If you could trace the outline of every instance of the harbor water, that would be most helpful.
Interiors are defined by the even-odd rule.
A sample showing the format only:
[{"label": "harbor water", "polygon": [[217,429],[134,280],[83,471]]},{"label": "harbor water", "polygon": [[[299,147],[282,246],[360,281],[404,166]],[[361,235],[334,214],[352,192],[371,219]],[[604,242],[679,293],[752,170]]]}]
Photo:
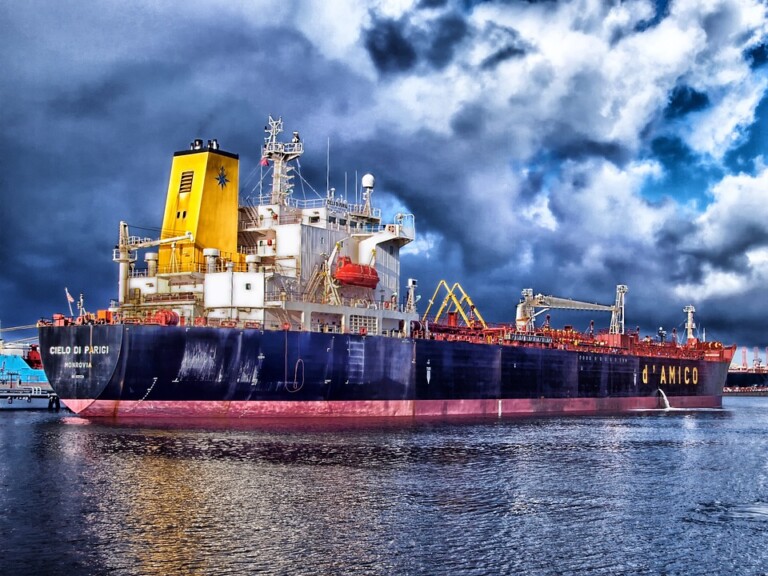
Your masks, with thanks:
[{"label": "harbor water", "polygon": [[768,574],[768,397],[725,397],[723,411],[653,411],[617,416],[509,418],[468,421],[239,421],[229,428],[211,421],[86,421],[66,412],[0,412],[0,574],[128,575],[209,574],[418,574],[751,575]]}]

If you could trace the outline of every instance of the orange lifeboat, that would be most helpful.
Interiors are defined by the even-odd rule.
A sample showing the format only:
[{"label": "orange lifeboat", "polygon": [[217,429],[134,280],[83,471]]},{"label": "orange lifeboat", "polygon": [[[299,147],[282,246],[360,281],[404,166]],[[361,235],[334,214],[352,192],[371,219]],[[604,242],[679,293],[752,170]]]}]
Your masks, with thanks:
[{"label": "orange lifeboat", "polygon": [[334,278],[338,281],[343,284],[368,288],[375,288],[379,282],[379,278],[376,269],[371,266],[353,263],[349,257],[345,256],[339,258],[338,264],[334,273]]}]

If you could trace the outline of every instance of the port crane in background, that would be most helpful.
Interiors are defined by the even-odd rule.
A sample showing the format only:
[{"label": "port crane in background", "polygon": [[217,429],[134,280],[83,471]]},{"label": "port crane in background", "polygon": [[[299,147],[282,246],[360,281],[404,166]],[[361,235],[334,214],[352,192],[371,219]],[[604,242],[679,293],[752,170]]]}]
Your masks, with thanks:
[{"label": "port crane in background", "polygon": [[560,309],[594,311],[604,311],[612,313],[609,333],[614,334],[624,334],[624,296],[628,291],[628,287],[624,285],[617,285],[616,294],[616,300],[613,306],[584,302],[540,294],[534,295],[532,289],[523,289],[522,298],[517,307],[516,318],[516,326],[518,331],[525,332],[535,332],[535,317],[550,309]]}]

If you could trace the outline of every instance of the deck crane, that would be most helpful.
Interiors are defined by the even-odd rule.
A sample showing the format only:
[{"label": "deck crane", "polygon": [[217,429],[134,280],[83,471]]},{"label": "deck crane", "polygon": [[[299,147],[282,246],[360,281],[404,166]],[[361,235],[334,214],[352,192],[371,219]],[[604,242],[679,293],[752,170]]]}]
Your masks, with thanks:
[{"label": "deck crane", "polygon": [[130,265],[137,261],[137,250],[167,244],[172,244],[175,248],[175,243],[182,241],[187,241],[192,242],[194,238],[192,232],[187,231],[183,235],[167,238],[154,240],[150,238],[143,238],[129,235],[128,226],[127,222],[121,221],[119,225],[119,241],[118,245],[113,252],[113,261],[119,263],[119,304],[124,304],[127,297],[127,293],[129,270]]},{"label": "deck crane", "polygon": [[[470,298],[457,281],[450,289],[445,280],[441,280],[437,287],[433,296],[429,301],[429,304],[422,317],[422,321],[426,322],[429,311],[434,303],[442,286],[447,292],[437,313],[433,321],[438,322],[440,317],[448,304],[452,302],[456,311],[460,314],[466,325],[471,328],[476,326],[476,322],[470,320],[464,310],[465,302],[469,307],[469,314],[475,316],[483,329],[487,329],[486,323]],[[460,292],[462,297],[459,299],[456,295],[456,291]]]},{"label": "deck crane", "polygon": [[[522,298],[517,307],[516,322],[518,331],[531,332],[535,330],[535,317],[549,309],[589,310],[598,311],[608,311],[612,313],[609,333],[614,334],[624,334],[624,296],[628,291],[628,287],[624,285],[616,285],[616,303],[612,306],[583,302],[539,294],[534,296],[532,289],[523,289]],[[541,310],[536,311],[537,307]]]}]

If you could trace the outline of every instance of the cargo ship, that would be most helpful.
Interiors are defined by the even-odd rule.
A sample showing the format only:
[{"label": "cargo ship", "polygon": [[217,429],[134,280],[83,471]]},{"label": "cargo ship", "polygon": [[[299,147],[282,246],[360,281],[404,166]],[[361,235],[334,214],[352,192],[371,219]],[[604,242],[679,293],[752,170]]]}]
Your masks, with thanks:
[{"label": "cargo ship", "polygon": [[[309,198],[298,160],[305,148],[298,131],[282,139],[283,120],[270,117],[261,151],[260,182],[240,200],[239,155],[222,150],[216,140],[196,140],[173,156],[161,232],[157,238],[134,236],[122,221],[112,259],[118,264],[118,295],[107,309],[88,312],[80,296],[77,314],[56,314],[39,324],[39,339],[47,378],[66,406],[84,417],[334,417],[338,416],[427,417],[559,413],[588,414],[662,408],[721,408],[723,386],[735,347],[694,337],[693,306],[687,306],[687,333],[680,343],[675,333],[642,337],[624,326],[625,285],[618,285],[611,305],[593,304],[523,291],[514,321],[489,325],[460,285],[441,282],[424,314],[417,313],[418,280],[400,281],[400,249],[415,239],[414,215],[401,213],[386,221],[373,202],[375,177],[365,173],[350,200],[330,188]],[[570,326],[556,329],[542,312],[557,309],[583,310],[611,314],[609,328],[577,331]],[[136,265],[142,251],[144,266]]]},{"label": "cargo ship", "polygon": [[[753,392],[768,393],[768,368],[762,361],[760,357],[758,348],[756,346],[754,350],[752,366],[747,363],[747,348],[742,348],[742,360],[741,364],[732,364],[729,369],[724,390],[727,393],[738,393]],[[765,353],[768,354],[768,348]]]}]

